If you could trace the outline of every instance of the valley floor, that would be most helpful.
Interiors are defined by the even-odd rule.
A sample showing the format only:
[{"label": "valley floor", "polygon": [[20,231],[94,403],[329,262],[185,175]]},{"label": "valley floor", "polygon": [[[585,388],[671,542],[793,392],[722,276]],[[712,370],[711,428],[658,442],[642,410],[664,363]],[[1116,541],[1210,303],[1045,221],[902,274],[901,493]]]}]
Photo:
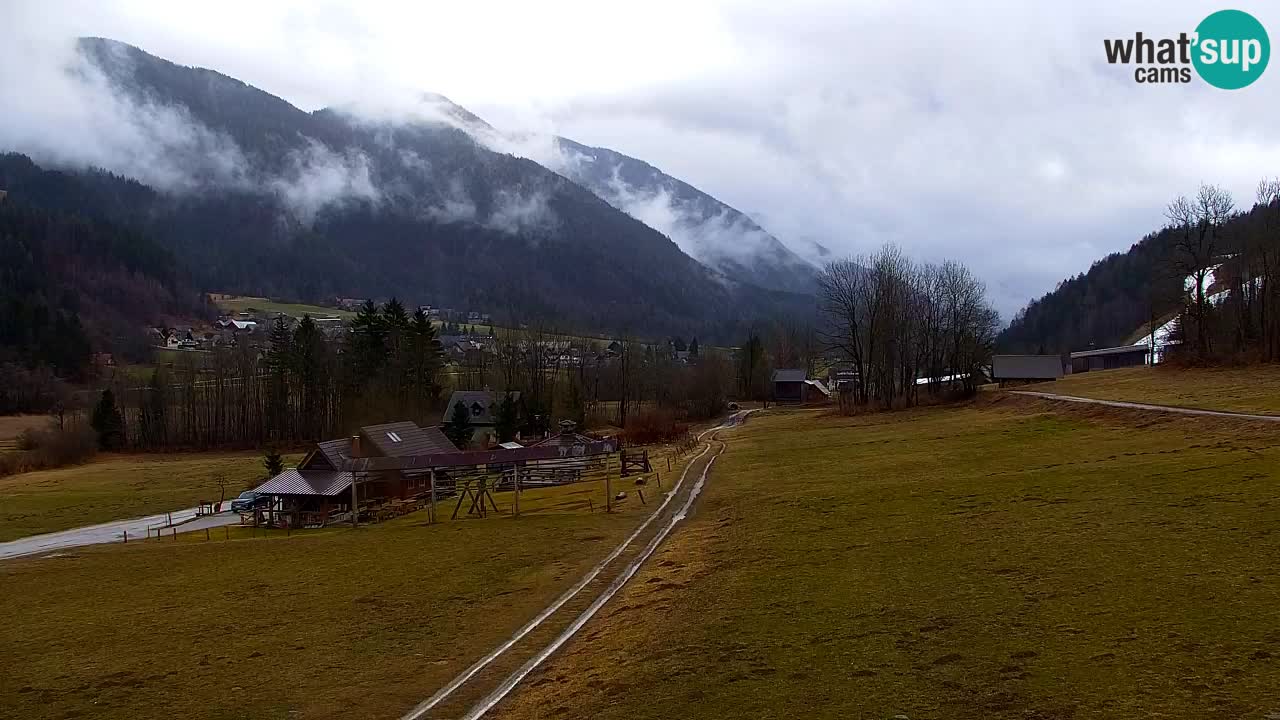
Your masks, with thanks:
[{"label": "valley floor", "polygon": [[1236,717],[1265,717],[1280,710],[1280,527],[1274,493],[1280,432],[1270,425],[1058,407],[1031,400],[1003,398],[986,405],[845,418],[791,410],[759,416],[733,436],[695,517],[571,645],[530,678],[497,714],[504,718],[888,718]]},{"label": "valley floor", "polygon": [[[1275,488],[1280,432],[1274,424],[1074,407],[999,394],[965,405],[845,418],[819,410],[773,410],[719,437],[727,443],[691,516],[586,627],[490,712],[502,718],[866,718],[1265,717],[1280,710],[1280,529]],[[0,563],[0,614],[9,619],[0,637],[0,705],[24,718],[93,717],[295,718],[398,717],[507,638],[609,552],[654,508],[629,501],[614,515],[582,507],[603,488],[568,486],[529,501],[520,519],[461,520],[430,526],[414,514],[374,527],[220,541],[193,534],[176,539],[96,547]],[[427,717],[460,717],[481,691],[466,688]],[[528,656],[502,660],[482,678],[490,688]],[[530,635],[528,648],[542,647],[568,619]]]},{"label": "valley floor", "polygon": [[[0,717],[43,718],[301,718],[398,717],[441,687],[535,616],[611,551],[652,512],[661,496],[656,483],[670,481],[692,457],[667,450],[651,454],[662,478],[651,475],[643,488],[632,477],[612,480],[612,493],[625,490],[629,496],[604,513],[606,486],[602,481],[524,491],[519,519],[511,518],[512,493],[495,493],[500,512],[483,519],[450,519],[456,499],[441,501],[439,524],[430,525],[424,510],[376,525],[288,533],[240,527],[185,533],[154,540],[77,548],[0,562],[0,616],[7,618],[0,640]],[[479,680],[495,682],[525,658],[502,658]],[[450,698],[449,711],[465,709],[483,688],[467,686]],[[564,625],[551,622],[529,636],[530,644],[541,643]]]}]

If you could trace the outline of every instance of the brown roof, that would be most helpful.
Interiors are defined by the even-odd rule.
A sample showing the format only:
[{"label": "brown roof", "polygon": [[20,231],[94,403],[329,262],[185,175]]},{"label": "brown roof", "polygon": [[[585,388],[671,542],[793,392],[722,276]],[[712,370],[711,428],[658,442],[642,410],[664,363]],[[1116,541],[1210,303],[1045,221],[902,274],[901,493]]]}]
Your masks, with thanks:
[{"label": "brown roof", "polygon": [[437,427],[421,428],[411,421],[402,421],[362,427],[360,432],[374,447],[365,450],[376,450],[377,454],[388,457],[399,457],[457,452],[456,448]]},{"label": "brown roof", "polygon": [[341,469],[351,457],[351,441],[349,437],[325,441],[317,443],[317,449],[333,470]]}]

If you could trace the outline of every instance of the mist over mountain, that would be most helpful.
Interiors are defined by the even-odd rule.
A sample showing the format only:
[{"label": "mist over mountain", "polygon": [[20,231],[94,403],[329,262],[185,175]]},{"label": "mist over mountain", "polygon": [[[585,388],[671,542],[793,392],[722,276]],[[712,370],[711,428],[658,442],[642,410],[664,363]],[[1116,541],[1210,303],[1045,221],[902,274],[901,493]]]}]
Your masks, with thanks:
[{"label": "mist over mountain", "polygon": [[[320,301],[333,296],[400,297],[408,302],[482,308],[510,321],[552,320],[577,327],[641,333],[733,332],[752,318],[809,306],[811,297],[762,290],[742,282],[728,282],[682,252],[676,243],[569,179],[533,161],[489,149],[463,128],[484,122],[439,96],[423,95],[395,108],[348,107],[305,112],[277,97],[212,70],[179,66],[114,40],[83,38],[58,71],[35,73],[38,110],[0,121],[0,148],[25,153],[40,164],[65,169],[100,167],[143,183],[156,191],[131,203],[104,203],[99,209],[108,219],[126,222],[168,247],[201,288]],[[38,191],[25,201],[42,203]]]},{"label": "mist over mountain", "polygon": [[[491,149],[529,158],[585,187],[613,206],[672,239],[687,254],[732,281],[744,282],[776,290],[813,293],[818,267],[785,246],[754,219],[688,183],[666,174],[649,163],[607,148],[590,146],[562,137],[501,132],[471,112],[436,93],[423,96],[437,117],[460,128]],[[829,251],[813,242],[824,257]]]},{"label": "mist over mountain", "polygon": [[552,168],[594,192],[612,205],[672,238],[686,253],[729,278],[775,289],[797,292],[814,292],[817,268],[799,257],[749,217],[715,198],[643,161],[606,148],[587,146],[565,138],[555,138],[560,154]]}]

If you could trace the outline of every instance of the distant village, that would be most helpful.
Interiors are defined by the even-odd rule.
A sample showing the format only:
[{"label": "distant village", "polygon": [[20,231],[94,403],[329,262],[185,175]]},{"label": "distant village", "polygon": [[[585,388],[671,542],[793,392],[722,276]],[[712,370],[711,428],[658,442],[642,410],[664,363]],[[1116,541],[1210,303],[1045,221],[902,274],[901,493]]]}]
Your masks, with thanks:
[{"label": "distant village", "polygon": [[[277,310],[249,309],[225,313],[210,325],[186,325],[148,328],[149,342],[156,350],[200,353],[222,348],[248,347],[262,350],[268,344],[271,328],[280,321],[290,330],[295,329],[302,316]],[[446,363],[475,366],[486,364],[486,358],[497,356],[497,339],[490,312],[479,310],[460,310],[423,304],[420,308],[435,325]],[[562,367],[576,367],[586,363],[606,362],[619,356],[623,349],[623,341],[616,339],[597,339],[584,342],[561,338],[536,340],[549,362]],[[337,341],[348,333],[348,320],[338,315],[310,314],[311,319],[326,338]],[[668,339],[664,346],[673,361],[684,364],[696,359],[698,351],[696,338],[690,348],[679,338]],[[338,309],[354,313],[368,301],[363,298],[335,298],[332,304]],[[385,301],[375,300],[380,305]]]}]

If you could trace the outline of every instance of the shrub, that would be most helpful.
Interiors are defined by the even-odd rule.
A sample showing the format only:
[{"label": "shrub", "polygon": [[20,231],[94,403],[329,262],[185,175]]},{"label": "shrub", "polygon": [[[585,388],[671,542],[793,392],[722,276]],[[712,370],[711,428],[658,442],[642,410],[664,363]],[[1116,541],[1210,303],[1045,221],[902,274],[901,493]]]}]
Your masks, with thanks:
[{"label": "shrub", "polygon": [[82,424],[76,424],[60,429],[53,426],[43,429],[28,429],[21,434],[18,440],[18,450],[0,455],[0,475],[6,475],[83,463],[93,458],[97,451],[98,439],[94,429]]},{"label": "shrub", "polygon": [[675,414],[672,410],[655,408],[641,411],[629,419],[626,427],[620,436],[626,445],[663,444],[677,442],[688,433],[688,425],[677,421]]}]

